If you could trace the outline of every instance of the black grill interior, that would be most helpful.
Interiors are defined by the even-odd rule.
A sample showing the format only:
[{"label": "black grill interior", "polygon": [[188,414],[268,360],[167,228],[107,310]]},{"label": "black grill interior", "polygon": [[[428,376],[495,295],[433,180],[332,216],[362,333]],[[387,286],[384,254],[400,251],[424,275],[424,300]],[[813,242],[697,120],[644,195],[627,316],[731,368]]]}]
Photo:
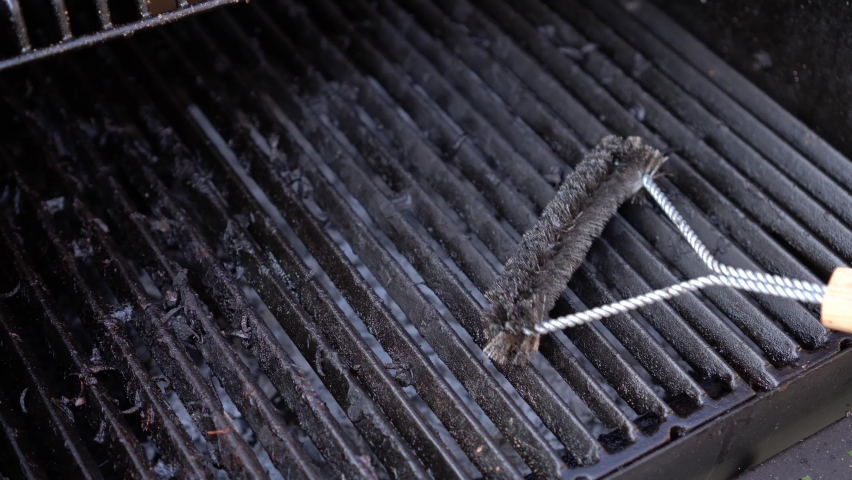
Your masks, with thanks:
[{"label": "black grill interior", "polygon": [[[3,372],[0,384],[0,472],[9,478],[98,477],[167,478],[477,478],[643,478],[653,472],[725,478],[783,448],[795,425],[816,429],[830,421],[849,393],[803,402],[830,378],[838,390],[849,380],[826,374],[845,365],[849,337],[822,328],[817,307],[716,288],[545,337],[532,366],[495,366],[482,355],[482,294],[568,172],[604,134],[639,135],[671,156],[658,182],[722,263],[824,283],[834,268],[852,259],[852,175],[849,162],[650,4],[612,1],[384,0],[347,2],[278,0],[230,7],[101,46],[0,74],[4,128],[0,133],[3,220],[0,224],[0,312]],[[551,315],[604,304],[707,273],[705,266],[652,203],[639,199],[619,210]]]}]

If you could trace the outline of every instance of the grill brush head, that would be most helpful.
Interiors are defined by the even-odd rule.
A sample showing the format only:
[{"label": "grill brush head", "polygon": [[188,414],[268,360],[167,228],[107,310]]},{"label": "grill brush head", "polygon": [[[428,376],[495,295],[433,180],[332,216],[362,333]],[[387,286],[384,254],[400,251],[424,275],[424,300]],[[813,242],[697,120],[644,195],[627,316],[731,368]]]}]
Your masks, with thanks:
[{"label": "grill brush head", "polygon": [[542,323],[573,274],[581,264],[592,244],[622,203],[643,188],[643,175],[654,175],[666,159],[658,150],[644,144],[640,138],[607,136],[594,148],[565,180],[550,203],[546,207],[537,224],[524,234],[515,254],[507,261],[501,274],[485,295],[491,306],[483,313],[488,341],[484,351],[496,363],[524,364],[539,347],[539,335],[525,334]]}]

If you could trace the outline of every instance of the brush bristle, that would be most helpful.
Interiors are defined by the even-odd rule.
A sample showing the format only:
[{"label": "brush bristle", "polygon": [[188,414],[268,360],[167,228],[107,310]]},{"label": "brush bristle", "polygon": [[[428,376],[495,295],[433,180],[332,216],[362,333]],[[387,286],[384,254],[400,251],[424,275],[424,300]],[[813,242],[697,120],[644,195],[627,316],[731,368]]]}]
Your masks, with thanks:
[{"label": "brush bristle", "polygon": [[644,144],[640,138],[607,136],[597,145],[565,180],[552,201],[548,204],[536,225],[524,234],[516,252],[506,263],[503,271],[494,284],[484,295],[491,305],[483,315],[489,341],[484,351],[496,363],[522,364],[538,349],[539,336],[528,336],[523,333],[542,323],[573,274],[581,264],[592,244],[622,203],[642,188],[642,175],[655,174],[666,159],[658,150]]},{"label": "brush bristle", "polygon": [[514,334],[503,331],[499,331],[488,343],[483,350],[485,354],[495,362],[502,365],[503,364],[522,365],[526,364],[539,347],[540,336],[536,335],[529,336],[522,334]]}]

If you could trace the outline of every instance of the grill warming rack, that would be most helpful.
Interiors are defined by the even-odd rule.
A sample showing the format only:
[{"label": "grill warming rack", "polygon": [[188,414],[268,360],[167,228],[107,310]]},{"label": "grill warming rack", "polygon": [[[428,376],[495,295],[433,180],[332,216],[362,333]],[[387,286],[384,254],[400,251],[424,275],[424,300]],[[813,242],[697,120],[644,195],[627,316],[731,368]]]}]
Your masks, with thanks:
[{"label": "grill warming rack", "polygon": [[[106,0],[46,0],[42,1],[24,0],[5,0],[0,6],[0,71],[36,60],[101,43],[111,39],[128,37],[141,30],[165,24],[224,5],[236,3],[241,0],[124,0],[120,2],[110,2]],[[110,9],[111,5],[121,7],[117,15]]]}]

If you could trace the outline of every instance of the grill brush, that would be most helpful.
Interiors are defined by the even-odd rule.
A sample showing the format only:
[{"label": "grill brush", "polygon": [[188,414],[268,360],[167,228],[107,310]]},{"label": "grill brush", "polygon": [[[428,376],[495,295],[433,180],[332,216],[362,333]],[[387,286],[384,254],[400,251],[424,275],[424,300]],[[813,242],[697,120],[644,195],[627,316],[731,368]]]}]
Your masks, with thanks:
[{"label": "grill brush", "polygon": [[[496,363],[524,364],[537,349],[541,335],[607,318],[708,287],[721,286],[821,305],[821,322],[828,329],[852,332],[852,269],[837,267],[826,285],[732,267],[718,262],[654,181],[653,176],[666,159],[660,152],[643,144],[638,137],[621,138],[607,135],[565,180],[554,198],[546,207],[538,223],[525,234],[514,256],[508,260],[501,275],[485,295],[491,304],[483,315],[489,326],[489,342],[484,351]],[[651,196],[713,273],[630,298],[576,313],[542,321],[598,236],[621,204],[643,188]]]}]

